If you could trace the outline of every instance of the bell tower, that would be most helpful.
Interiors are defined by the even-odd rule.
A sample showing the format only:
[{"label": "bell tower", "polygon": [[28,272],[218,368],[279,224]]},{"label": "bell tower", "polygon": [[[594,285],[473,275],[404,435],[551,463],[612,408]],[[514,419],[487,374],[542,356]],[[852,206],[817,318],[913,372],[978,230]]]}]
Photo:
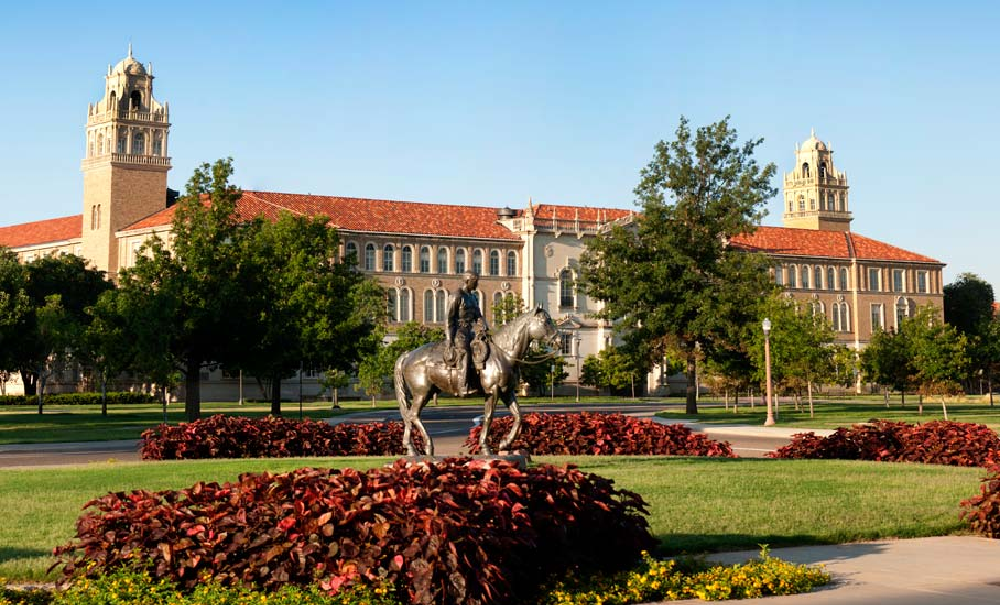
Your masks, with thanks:
[{"label": "bell tower", "polygon": [[86,127],[86,154],[81,166],[84,177],[84,204],[82,238],[83,255],[93,267],[107,272],[109,278],[116,279],[119,253],[115,232],[142,218],[166,207],[166,178],[171,166],[168,154],[169,104],[162,104],[153,98],[152,63],[145,67],[133,57],[130,43],[127,57],[113,67],[109,65],[106,77],[104,98],[89,106]]},{"label": "bell tower", "polygon": [[848,203],[848,187],[846,175],[835,168],[828,144],[817,139],[813,130],[810,138],[795,148],[796,162],[793,172],[784,174],[784,204],[783,223],[785,227],[832,231],[849,231],[852,218]]}]

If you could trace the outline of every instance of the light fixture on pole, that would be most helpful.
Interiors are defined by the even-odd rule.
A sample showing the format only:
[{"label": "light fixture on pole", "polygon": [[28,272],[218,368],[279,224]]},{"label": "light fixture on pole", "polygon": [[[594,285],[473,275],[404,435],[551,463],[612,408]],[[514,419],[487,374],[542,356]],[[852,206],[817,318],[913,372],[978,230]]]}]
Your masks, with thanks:
[{"label": "light fixture on pole", "polygon": [[765,356],[766,378],[767,404],[767,417],[764,426],[772,426],[776,423],[773,412],[772,395],[771,366],[769,337],[772,325],[768,317],[763,319],[762,326],[765,342]]},{"label": "light fixture on pole", "polygon": [[581,341],[582,340],[577,333],[574,333],[573,341],[574,343],[574,361],[576,369],[576,403],[580,403],[580,387],[581,369],[579,363],[579,349]]}]

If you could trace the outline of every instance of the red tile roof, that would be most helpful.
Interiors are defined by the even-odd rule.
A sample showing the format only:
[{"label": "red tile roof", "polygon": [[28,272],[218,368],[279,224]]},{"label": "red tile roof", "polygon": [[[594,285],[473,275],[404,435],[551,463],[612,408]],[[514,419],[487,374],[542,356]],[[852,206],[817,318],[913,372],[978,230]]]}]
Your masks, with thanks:
[{"label": "red tile roof", "polygon": [[[418,234],[489,239],[518,240],[517,236],[497,223],[497,212],[495,208],[435,204],[401,201],[278,193],[247,190],[237,204],[237,210],[241,217],[248,218],[259,216],[275,218],[283,211],[310,216],[322,214],[328,216],[332,225],[343,230],[383,233]],[[142,229],[168,225],[172,220],[175,206],[142,219],[124,230]]]},{"label": "red tile roof", "polygon": [[763,252],[774,255],[803,256],[811,256],[842,259],[856,258],[860,260],[901,261],[943,264],[929,257],[915,253],[851,232],[826,231],[777,227],[759,227],[753,234],[736,236],[731,241],[737,247],[744,249]]},{"label": "red tile roof", "polygon": [[0,245],[12,248],[69,240],[81,237],[83,217],[82,215],[71,216],[31,222],[4,227],[0,227]]},{"label": "red tile roof", "polygon": [[558,220],[576,220],[592,222],[607,222],[627,217],[636,214],[635,211],[613,208],[602,208],[559,205],[540,204],[533,206],[535,219],[550,219],[554,217]]}]

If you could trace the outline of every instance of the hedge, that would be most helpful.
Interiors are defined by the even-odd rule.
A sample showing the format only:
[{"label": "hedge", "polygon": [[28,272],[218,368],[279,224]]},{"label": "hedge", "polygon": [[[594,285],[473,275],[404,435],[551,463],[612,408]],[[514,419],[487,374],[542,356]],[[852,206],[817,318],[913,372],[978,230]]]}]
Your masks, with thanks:
[{"label": "hedge", "polygon": [[[62,393],[46,394],[43,401],[47,405],[101,405],[101,393],[87,393]],[[158,400],[155,395],[138,392],[108,392],[106,396],[108,405],[156,403]],[[0,406],[38,406],[38,395],[6,395],[0,397]]]}]

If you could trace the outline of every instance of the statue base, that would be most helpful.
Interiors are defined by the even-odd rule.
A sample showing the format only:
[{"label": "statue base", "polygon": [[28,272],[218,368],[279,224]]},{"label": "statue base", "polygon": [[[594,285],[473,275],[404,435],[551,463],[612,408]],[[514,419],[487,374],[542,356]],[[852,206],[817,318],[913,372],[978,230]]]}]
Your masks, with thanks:
[{"label": "statue base", "polygon": [[470,460],[501,460],[514,463],[515,467],[524,470],[531,461],[530,455],[521,449],[513,453],[509,452],[503,452],[499,455],[493,455],[435,456],[417,455],[419,456],[404,456],[401,459],[409,463],[418,462],[426,462],[435,463],[450,459],[458,458]]}]

